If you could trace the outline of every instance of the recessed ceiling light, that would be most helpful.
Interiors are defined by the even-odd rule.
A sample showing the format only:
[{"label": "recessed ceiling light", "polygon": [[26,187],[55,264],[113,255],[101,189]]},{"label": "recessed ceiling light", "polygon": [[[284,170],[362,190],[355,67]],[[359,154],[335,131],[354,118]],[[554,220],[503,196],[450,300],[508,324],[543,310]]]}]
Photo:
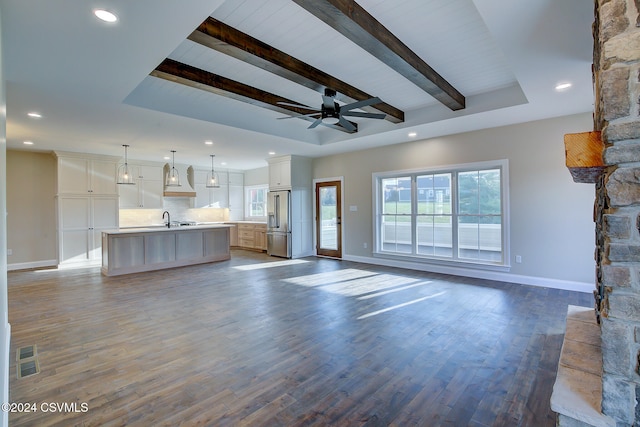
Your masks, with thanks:
[{"label": "recessed ceiling light", "polygon": [[227,162],[222,162],[221,165],[225,166],[226,164],[227,166]]},{"label": "recessed ceiling light", "polygon": [[412,138],[417,136],[417,133],[415,132],[411,132],[407,134],[409,135],[408,136]]},{"label": "recessed ceiling light", "polygon": [[206,145],[213,145],[213,141],[208,140],[204,142]]},{"label": "recessed ceiling light", "polygon": [[168,156],[164,156],[163,159],[165,160],[169,160],[172,158]]},{"label": "recessed ceiling light", "polygon": [[273,151],[269,151],[268,154],[270,155],[274,155],[277,154]]},{"label": "recessed ceiling light", "polygon": [[26,145],[33,145],[35,144],[31,141],[24,141],[23,144]]},{"label": "recessed ceiling light", "polygon": [[109,22],[116,22],[118,19],[116,15],[111,12],[108,11],[103,9],[95,9],[94,12],[95,16],[102,20],[102,21]]},{"label": "recessed ceiling light", "polygon": [[556,85],[555,88],[556,91],[562,91],[568,89],[572,86],[572,84],[568,82],[564,82]]},{"label": "recessed ceiling light", "polygon": [[42,118],[42,115],[40,113],[34,112],[29,112],[28,115],[29,117],[34,118]]}]

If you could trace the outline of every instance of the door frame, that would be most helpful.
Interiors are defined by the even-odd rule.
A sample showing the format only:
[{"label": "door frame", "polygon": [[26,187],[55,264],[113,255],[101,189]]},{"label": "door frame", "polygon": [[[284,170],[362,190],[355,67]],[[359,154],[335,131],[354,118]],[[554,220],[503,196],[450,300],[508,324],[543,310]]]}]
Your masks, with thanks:
[{"label": "door frame", "polygon": [[344,179],[343,175],[338,177],[333,177],[317,179],[313,179],[313,220],[313,247],[315,256],[324,257],[323,255],[318,255],[317,251],[318,239],[317,233],[318,229],[317,197],[316,190],[316,184],[336,181],[340,183],[340,205],[341,209],[339,213],[341,220],[341,229],[339,246],[340,248],[341,257],[335,259],[344,259],[344,238],[345,234],[344,229]]}]

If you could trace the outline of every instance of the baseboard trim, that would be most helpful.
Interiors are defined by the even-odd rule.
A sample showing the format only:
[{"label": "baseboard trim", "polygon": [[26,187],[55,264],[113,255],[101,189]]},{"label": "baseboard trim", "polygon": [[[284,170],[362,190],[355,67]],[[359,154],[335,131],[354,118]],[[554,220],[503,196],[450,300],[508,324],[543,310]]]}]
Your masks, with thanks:
[{"label": "baseboard trim", "polygon": [[54,260],[47,260],[31,262],[19,263],[13,263],[7,265],[7,271],[26,270],[36,269],[51,268],[57,268],[58,264],[58,260],[52,259]]},{"label": "baseboard trim", "polygon": [[595,288],[595,283],[590,283],[564,280],[540,277],[519,275],[509,273],[476,269],[437,265],[404,261],[348,255],[343,255],[344,260],[384,266],[401,268],[467,277],[513,283],[534,286],[588,293],[592,293]]}]

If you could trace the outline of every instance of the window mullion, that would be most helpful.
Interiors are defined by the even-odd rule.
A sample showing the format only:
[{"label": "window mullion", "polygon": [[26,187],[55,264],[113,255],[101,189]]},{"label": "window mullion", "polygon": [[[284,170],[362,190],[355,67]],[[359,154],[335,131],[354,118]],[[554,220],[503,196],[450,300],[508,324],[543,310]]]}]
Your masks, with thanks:
[{"label": "window mullion", "polygon": [[458,257],[458,223],[459,201],[458,176],[459,172],[455,171],[457,172],[452,173],[452,182],[451,188],[452,194],[452,214],[451,218],[452,224],[451,223],[452,235],[452,259],[457,261]]},{"label": "window mullion", "polygon": [[417,199],[418,201],[417,192],[417,175],[411,175],[411,230],[412,252],[413,256],[418,253],[417,230]]}]

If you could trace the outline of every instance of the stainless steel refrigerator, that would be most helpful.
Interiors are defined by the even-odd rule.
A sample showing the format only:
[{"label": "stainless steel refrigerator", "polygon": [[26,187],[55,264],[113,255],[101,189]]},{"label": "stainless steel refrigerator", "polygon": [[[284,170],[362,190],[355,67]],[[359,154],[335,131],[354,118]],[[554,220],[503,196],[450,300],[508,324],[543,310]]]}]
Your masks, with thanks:
[{"label": "stainless steel refrigerator", "polygon": [[268,193],[267,208],[267,254],[280,257],[291,258],[291,195],[290,191],[272,191]]}]

